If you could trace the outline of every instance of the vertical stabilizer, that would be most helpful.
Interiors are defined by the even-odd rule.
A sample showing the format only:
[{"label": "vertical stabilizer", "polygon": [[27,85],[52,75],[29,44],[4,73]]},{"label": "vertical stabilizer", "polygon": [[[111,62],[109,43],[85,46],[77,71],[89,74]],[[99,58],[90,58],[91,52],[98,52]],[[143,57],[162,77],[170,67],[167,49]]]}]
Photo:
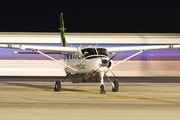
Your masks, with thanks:
[{"label": "vertical stabilizer", "polygon": [[60,18],[60,27],[59,31],[60,29],[61,42],[62,46],[70,47],[68,46],[70,45],[66,42],[65,35],[65,31],[63,17],[63,13],[61,13]]}]

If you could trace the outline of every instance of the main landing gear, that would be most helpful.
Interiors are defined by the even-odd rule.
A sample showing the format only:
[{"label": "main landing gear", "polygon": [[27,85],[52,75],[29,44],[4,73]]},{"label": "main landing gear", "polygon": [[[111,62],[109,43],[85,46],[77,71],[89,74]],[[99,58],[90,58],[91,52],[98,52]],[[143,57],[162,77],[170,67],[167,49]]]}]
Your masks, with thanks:
[{"label": "main landing gear", "polygon": [[113,83],[112,92],[118,92],[119,88],[119,84],[117,80],[116,79]]},{"label": "main landing gear", "polygon": [[54,89],[54,91],[59,92],[61,91],[61,82],[60,81],[56,81]]},{"label": "main landing gear", "polygon": [[[101,72],[99,73],[100,77],[101,83],[99,87],[100,94],[106,94],[104,82],[103,76],[104,78],[104,76],[108,78],[107,79],[111,82],[112,86],[112,92],[118,92],[119,88],[119,84],[117,78],[116,80],[112,82],[107,76],[107,75],[104,74],[104,72]],[[62,88],[61,87],[62,84],[68,76],[70,74],[66,74],[68,75],[63,79],[62,83],[61,81],[56,81],[54,89],[54,91],[59,92],[60,92]]]},{"label": "main landing gear", "polygon": [[61,91],[61,86],[62,84],[65,80],[70,74],[71,73],[67,74],[64,78],[62,82],[60,81],[56,81],[54,89],[54,91],[59,92]]}]

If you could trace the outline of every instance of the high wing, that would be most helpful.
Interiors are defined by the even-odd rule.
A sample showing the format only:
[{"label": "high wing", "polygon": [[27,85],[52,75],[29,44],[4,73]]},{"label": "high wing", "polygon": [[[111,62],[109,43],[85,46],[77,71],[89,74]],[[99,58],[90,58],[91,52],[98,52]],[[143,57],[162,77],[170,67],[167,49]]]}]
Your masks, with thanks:
[{"label": "high wing", "polygon": [[29,45],[14,45],[4,44],[0,44],[0,48],[16,49],[24,50],[28,50],[37,51],[37,50],[40,51],[46,51],[53,52],[61,54],[70,54],[75,52],[79,49],[76,47],[65,47],[51,46],[43,46]]},{"label": "high wing", "polygon": [[118,52],[135,51],[147,50],[151,50],[166,49],[175,49],[180,48],[180,45],[151,45],[153,46],[149,45],[151,46],[135,46],[121,47],[108,47],[106,48],[109,54],[115,53]]},{"label": "high wing", "polygon": [[4,44],[0,44],[0,48],[16,49],[25,50],[29,50],[36,51],[36,52],[45,56],[53,60],[58,63],[62,64],[62,65],[67,67],[75,71],[77,70],[69,66],[62,62],[55,59],[50,56],[49,56],[43,52],[40,51],[44,51],[48,52],[50,51],[51,53],[54,52],[62,54],[70,54],[75,52],[79,49],[75,47],[63,47],[47,46],[43,46],[27,45],[12,45]]}]

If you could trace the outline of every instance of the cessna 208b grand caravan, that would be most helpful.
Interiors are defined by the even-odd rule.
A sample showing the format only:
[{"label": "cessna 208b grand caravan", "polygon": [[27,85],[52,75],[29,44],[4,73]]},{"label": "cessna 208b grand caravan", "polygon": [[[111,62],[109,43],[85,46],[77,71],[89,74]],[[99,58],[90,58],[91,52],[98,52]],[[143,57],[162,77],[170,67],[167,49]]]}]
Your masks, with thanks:
[{"label": "cessna 208b grand caravan", "polygon": [[[24,45],[18,45],[4,44],[0,44],[0,48],[18,49],[23,50],[32,50],[32,52],[15,52],[18,54],[24,53],[29,54],[41,54],[64,66],[65,68],[66,75],[63,80],[64,81],[56,81],[54,91],[61,91],[61,86],[67,77],[68,78],[70,79],[72,83],[91,82],[100,82],[99,90],[101,94],[106,94],[104,82],[104,77],[105,77],[111,82],[112,86],[112,91],[114,92],[118,92],[119,88],[118,80],[116,79],[113,81],[108,78],[106,74],[107,72],[111,72],[114,75],[111,70],[113,67],[147,50],[168,49],[175,49],[180,48],[180,45],[155,45],[147,46],[115,47],[101,47],[97,46],[77,47],[70,47],[68,43],[66,42],[65,35],[64,31],[65,31],[63,18],[63,14],[61,14],[60,17],[60,27],[61,41],[62,47],[52,46],[46,46]],[[137,51],[137,53],[113,65],[113,63],[112,59],[120,52],[125,52],[127,51]],[[53,58],[47,54],[62,54],[66,56],[65,62],[62,62]],[[108,54],[113,54],[111,53],[116,53],[113,57],[109,58]]]}]

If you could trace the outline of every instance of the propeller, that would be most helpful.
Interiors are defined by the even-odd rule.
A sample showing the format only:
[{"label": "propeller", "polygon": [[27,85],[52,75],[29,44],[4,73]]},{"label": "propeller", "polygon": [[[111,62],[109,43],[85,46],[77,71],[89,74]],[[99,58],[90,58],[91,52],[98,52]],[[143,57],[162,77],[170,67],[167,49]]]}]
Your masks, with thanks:
[{"label": "propeller", "polygon": [[110,60],[111,60],[119,54],[119,53],[116,54],[108,60],[106,59],[104,59],[101,57],[100,56],[102,64],[101,63],[100,67],[95,70],[91,70],[93,71],[89,73],[86,78],[89,78],[90,77],[99,70],[102,66],[106,66],[111,72],[114,76],[115,76],[109,68],[110,66]]},{"label": "propeller", "polygon": [[109,61],[115,57],[119,54],[119,52],[116,54],[107,61]]}]

